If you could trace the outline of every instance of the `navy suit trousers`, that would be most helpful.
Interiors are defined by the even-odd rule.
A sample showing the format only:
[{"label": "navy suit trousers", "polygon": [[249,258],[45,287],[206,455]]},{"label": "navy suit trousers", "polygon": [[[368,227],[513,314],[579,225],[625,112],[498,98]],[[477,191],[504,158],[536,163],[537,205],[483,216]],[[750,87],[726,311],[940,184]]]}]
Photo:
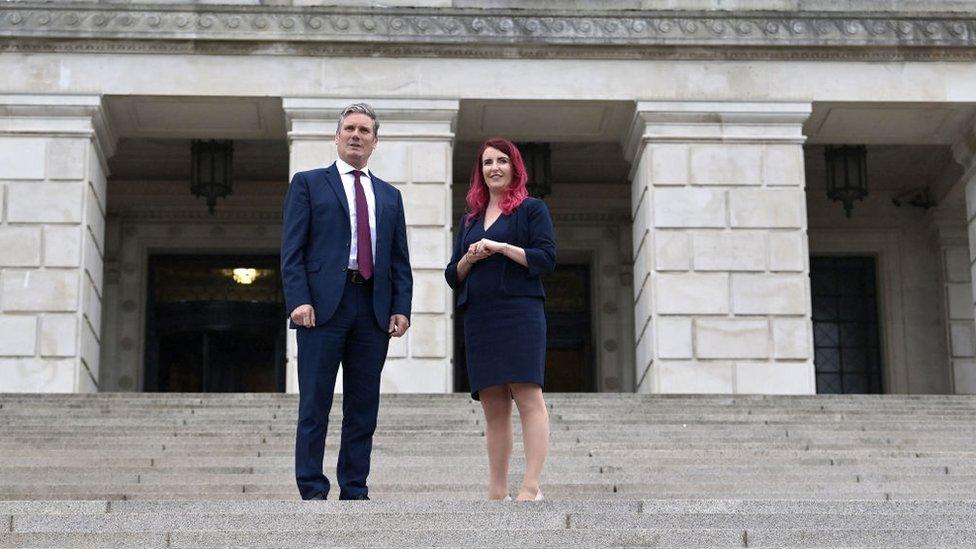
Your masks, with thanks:
[{"label": "navy suit trousers", "polygon": [[329,495],[330,484],[323,471],[325,441],[337,374],[341,361],[343,374],[343,414],[341,440],[337,463],[337,479],[340,489],[340,497],[349,498],[366,495],[373,435],[375,431],[379,404],[381,374],[389,344],[389,335],[378,327],[373,309],[372,285],[355,285],[347,280],[338,309],[328,322],[315,328],[297,328],[299,399],[299,414],[296,438],[296,480],[302,499]]}]

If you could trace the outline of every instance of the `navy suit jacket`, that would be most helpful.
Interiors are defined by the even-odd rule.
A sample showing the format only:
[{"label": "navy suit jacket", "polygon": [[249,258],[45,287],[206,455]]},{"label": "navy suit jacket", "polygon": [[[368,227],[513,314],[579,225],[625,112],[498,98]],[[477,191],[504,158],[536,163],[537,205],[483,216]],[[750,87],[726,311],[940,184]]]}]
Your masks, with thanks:
[{"label": "navy suit jacket", "polygon": [[[504,241],[524,249],[526,256],[528,268],[509,260],[504,263],[500,286],[505,295],[522,296],[545,297],[541,275],[554,271],[556,258],[556,250],[552,218],[544,201],[528,196],[512,214],[514,222],[510,223]],[[463,244],[466,236],[475,223],[484,223],[482,218],[476,218],[470,226],[466,226],[468,213],[461,218],[458,228],[458,234],[451,259],[445,270],[445,277],[451,288],[457,290],[457,306],[461,308],[467,301],[467,276],[463,282],[457,280],[457,265],[461,258],[467,251]]]},{"label": "navy suit jacket", "polygon": [[[314,307],[316,326],[324,324],[335,314],[346,284],[351,238],[349,205],[335,163],[328,167],[295,173],[285,199],[283,214],[281,266],[286,308],[289,313],[302,304],[310,304]],[[370,173],[375,200],[376,237],[373,282],[373,303],[376,320],[382,330],[387,331],[391,314],[402,314],[409,318],[411,313],[412,285],[403,202],[399,190]]]}]

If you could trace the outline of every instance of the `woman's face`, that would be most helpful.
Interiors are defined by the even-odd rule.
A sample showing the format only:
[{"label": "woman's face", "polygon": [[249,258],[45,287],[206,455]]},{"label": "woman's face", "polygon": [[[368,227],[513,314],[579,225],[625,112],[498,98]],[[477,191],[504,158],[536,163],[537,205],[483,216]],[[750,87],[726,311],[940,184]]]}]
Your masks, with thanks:
[{"label": "woman's face", "polygon": [[490,192],[494,193],[504,191],[511,183],[513,174],[510,160],[508,156],[502,152],[489,146],[484,152],[481,159],[481,167],[484,180],[488,187]]}]

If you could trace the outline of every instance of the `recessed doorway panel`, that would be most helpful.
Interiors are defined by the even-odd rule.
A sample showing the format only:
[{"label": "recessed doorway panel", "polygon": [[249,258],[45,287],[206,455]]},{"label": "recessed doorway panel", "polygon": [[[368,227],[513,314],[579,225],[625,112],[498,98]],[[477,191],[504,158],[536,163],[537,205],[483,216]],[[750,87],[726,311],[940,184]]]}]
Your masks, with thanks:
[{"label": "recessed doorway panel", "polygon": [[147,306],[146,390],[166,392],[279,392],[285,389],[285,314],[277,256],[155,255],[149,261],[149,298]]}]

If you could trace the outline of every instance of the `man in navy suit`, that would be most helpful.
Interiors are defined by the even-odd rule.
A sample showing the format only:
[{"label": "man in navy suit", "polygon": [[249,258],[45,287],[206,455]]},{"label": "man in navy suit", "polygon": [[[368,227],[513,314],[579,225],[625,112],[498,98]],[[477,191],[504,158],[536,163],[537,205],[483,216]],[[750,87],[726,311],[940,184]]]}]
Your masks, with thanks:
[{"label": "man in navy suit", "polygon": [[296,443],[296,479],[302,499],[326,499],[331,485],[323,473],[325,439],[338,369],[343,366],[343,422],[337,466],[340,499],[368,500],[367,478],[379,403],[380,378],[391,337],[402,337],[410,325],[412,286],[403,203],[399,190],[375,176],[366,163],[376,146],[379,124],[371,107],[359,102],[342,110],[335,137],[339,160],[327,167],[295,173],[286,196],[283,217],[281,264],[286,305],[293,328],[297,329],[299,398],[299,410]]}]

